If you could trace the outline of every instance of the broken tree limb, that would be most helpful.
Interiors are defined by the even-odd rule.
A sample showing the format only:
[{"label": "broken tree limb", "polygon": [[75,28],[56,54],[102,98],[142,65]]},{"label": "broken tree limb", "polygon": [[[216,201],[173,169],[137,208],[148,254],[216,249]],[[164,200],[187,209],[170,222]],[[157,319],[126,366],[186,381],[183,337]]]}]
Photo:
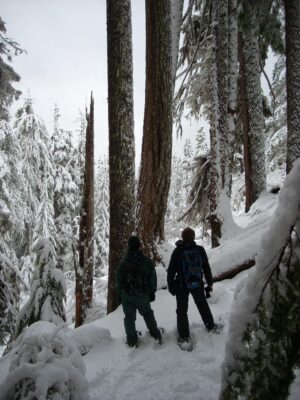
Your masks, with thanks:
[{"label": "broken tree limb", "polygon": [[234,267],[225,272],[218,274],[220,275],[214,276],[213,277],[213,283],[221,281],[226,279],[230,279],[237,275],[237,274],[250,268],[254,266],[255,265],[255,261],[254,259],[250,259],[244,262],[244,263]]}]

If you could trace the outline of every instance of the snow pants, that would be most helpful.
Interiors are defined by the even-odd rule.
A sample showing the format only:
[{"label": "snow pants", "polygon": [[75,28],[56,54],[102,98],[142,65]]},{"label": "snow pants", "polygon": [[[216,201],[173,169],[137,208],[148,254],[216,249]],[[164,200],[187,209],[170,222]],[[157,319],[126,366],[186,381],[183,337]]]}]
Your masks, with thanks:
[{"label": "snow pants", "polygon": [[136,345],[137,341],[137,336],[135,323],[136,319],[136,310],[143,317],[150,334],[153,338],[158,339],[162,336],[157,326],[153,311],[150,304],[149,296],[143,295],[130,295],[122,291],[121,300],[123,309],[125,316],[124,321],[124,325],[127,338],[127,344],[131,347]]},{"label": "snow pants", "polygon": [[214,320],[205,296],[203,283],[199,288],[193,289],[182,288],[178,288],[176,293],[177,309],[176,311],[177,315],[177,325],[178,335],[182,340],[189,338],[190,334],[188,318],[187,311],[188,313],[188,306],[189,294],[191,294],[193,298],[201,317],[206,328],[209,330],[213,329],[214,325]]}]

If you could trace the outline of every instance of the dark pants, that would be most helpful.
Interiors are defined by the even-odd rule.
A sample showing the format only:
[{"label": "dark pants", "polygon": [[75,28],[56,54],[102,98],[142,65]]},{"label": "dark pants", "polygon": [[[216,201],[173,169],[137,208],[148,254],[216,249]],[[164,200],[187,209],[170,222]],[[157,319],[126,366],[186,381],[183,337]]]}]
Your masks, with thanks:
[{"label": "dark pants", "polygon": [[193,289],[179,288],[176,293],[177,309],[176,311],[177,315],[177,322],[178,336],[182,339],[186,339],[190,337],[190,332],[189,328],[188,315],[187,316],[189,295],[191,293],[192,296],[200,314],[204,324],[207,329],[210,330],[214,327],[214,322],[213,317],[208,304],[205,297],[203,284],[199,288]]},{"label": "dark pants", "polygon": [[136,311],[138,311],[143,318],[151,336],[155,338],[155,339],[159,339],[161,335],[160,331],[157,326],[153,311],[150,305],[149,297],[140,295],[134,296],[123,292],[121,297],[123,310],[125,315],[124,321],[124,325],[127,338],[127,342],[129,346],[134,346],[137,342],[137,336],[135,323],[136,319]]}]

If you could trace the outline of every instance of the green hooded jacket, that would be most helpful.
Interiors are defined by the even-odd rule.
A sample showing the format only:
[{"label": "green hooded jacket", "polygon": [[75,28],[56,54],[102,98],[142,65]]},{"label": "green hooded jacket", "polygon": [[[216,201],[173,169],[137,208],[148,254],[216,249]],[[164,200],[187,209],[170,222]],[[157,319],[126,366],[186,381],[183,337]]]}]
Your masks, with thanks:
[{"label": "green hooded jacket", "polygon": [[141,296],[148,296],[152,293],[155,293],[157,289],[157,278],[155,268],[153,263],[151,259],[146,256],[139,250],[133,251],[135,250],[129,250],[121,262],[116,272],[116,289],[119,296],[122,297],[122,292],[125,292],[122,287],[122,276],[123,270],[128,263],[132,260],[137,261],[141,264],[144,273],[146,277],[146,292],[138,295]]}]

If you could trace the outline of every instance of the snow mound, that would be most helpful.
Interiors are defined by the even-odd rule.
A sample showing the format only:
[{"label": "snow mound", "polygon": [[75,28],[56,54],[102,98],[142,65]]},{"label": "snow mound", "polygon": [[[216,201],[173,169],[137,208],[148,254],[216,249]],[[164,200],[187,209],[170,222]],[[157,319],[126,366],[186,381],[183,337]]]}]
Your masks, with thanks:
[{"label": "snow mound", "polygon": [[65,333],[64,327],[58,327],[52,323],[43,321],[39,321],[31,325],[16,341],[10,355],[10,366],[8,375],[0,387],[0,400],[6,400],[23,399],[23,400],[35,398],[41,400],[52,399],[59,400],[71,398],[77,400],[88,399],[87,386],[87,382],[85,378],[85,366],[82,358],[76,346]]},{"label": "snow mound", "polygon": [[100,343],[107,342],[111,340],[111,335],[109,330],[104,328],[100,328],[94,324],[90,323],[69,331],[69,336],[76,345],[81,355],[87,354],[93,346]]}]

